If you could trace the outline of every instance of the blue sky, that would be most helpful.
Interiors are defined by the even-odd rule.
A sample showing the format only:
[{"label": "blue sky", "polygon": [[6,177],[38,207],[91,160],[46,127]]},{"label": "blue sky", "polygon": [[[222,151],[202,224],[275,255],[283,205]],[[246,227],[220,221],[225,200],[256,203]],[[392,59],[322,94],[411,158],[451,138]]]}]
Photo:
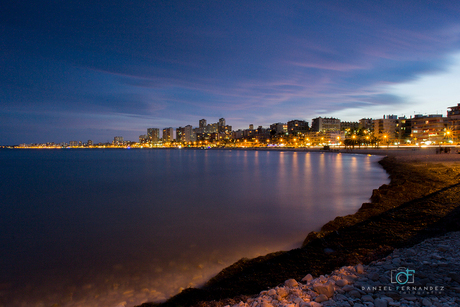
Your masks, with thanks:
[{"label": "blue sky", "polygon": [[460,102],[460,3],[456,1],[138,1],[24,1],[2,1],[0,15],[0,144],[80,140],[108,141],[118,134],[134,141],[150,127],[197,126],[201,117],[215,123],[222,116],[235,128],[245,128],[250,124],[267,126],[271,123],[296,119],[310,120],[318,116],[333,116],[345,121],[356,121],[364,117],[381,118],[384,114],[411,115],[415,113],[446,113],[447,108]]}]

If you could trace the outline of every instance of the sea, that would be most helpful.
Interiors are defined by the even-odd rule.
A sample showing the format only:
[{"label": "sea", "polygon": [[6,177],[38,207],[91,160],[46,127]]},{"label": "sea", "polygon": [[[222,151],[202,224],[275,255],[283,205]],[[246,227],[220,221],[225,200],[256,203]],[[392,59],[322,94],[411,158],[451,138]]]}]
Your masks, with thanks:
[{"label": "sea", "polygon": [[57,149],[51,150],[1,149],[0,157],[0,306],[59,306],[63,307],[80,306],[134,306],[148,301],[160,302],[188,287],[198,287],[227,266],[244,257],[251,258],[272,252],[300,247],[308,232],[319,230],[321,226],[336,217],[354,213],[372,195],[372,190],[389,181],[388,176],[377,162],[383,157],[325,152],[194,149]]}]

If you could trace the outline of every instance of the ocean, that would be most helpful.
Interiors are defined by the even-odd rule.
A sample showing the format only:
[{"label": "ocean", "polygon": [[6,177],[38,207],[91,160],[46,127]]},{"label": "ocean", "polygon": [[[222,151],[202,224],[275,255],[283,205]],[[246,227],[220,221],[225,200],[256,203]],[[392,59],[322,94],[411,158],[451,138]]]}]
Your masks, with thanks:
[{"label": "ocean", "polygon": [[0,210],[0,306],[50,306],[54,303],[64,307],[79,306],[132,306],[148,301],[161,301],[188,287],[199,286],[222,269],[243,257],[251,258],[271,252],[299,247],[305,236],[335,217],[354,213],[370,197],[372,190],[389,181],[387,175],[377,162],[382,157],[374,156],[329,153],[282,151],[172,149],[98,149],[16,150],[0,150]]}]

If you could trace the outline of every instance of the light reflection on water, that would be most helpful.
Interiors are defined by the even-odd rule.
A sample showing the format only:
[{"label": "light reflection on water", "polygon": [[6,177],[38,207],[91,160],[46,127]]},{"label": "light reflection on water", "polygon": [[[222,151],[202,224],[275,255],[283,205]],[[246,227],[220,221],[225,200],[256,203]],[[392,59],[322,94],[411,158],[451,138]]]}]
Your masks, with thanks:
[{"label": "light reflection on water", "polygon": [[323,153],[213,150],[94,150],[25,151],[0,151],[1,174],[7,174],[7,180],[1,180],[0,191],[4,198],[1,205],[0,228],[0,242],[4,248],[0,252],[0,302],[7,306],[49,306],[57,302],[64,306],[114,306],[124,301],[129,306],[147,301],[164,299],[186,287],[200,285],[223,268],[243,257],[253,257],[275,251],[297,247],[310,231],[319,229],[323,224],[337,216],[353,213],[368,199],[373,189],[388,181],[386,173],[377,165],[378,157]]}]

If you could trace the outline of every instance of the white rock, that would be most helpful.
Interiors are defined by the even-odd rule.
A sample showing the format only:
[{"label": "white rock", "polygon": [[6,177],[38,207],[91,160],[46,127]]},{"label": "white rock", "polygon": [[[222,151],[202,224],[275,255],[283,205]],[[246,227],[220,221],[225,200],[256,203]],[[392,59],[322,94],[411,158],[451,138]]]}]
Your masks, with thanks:
[{"label": "white rock", "polygon": [[314,284],[313,286],[313,290],[319,294],[323,294],[327,296],[329,298],[333,296],[334,294],[334,286],[330,283],[328,284]]}]

